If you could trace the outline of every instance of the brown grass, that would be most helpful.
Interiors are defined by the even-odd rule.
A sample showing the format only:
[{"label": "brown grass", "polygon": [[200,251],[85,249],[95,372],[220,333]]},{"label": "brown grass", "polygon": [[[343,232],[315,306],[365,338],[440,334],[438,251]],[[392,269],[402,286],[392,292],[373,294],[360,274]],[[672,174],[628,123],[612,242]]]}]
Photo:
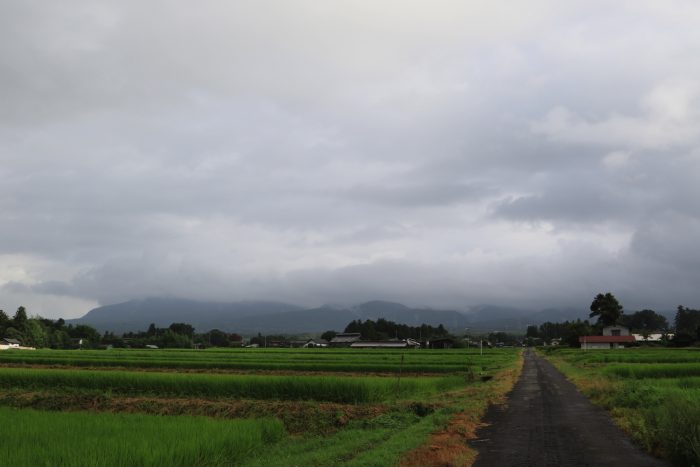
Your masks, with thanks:
[{"label": "brown grass", "polygon": [[400,461],[400,465],[406,467],[437,467],[470,466],[475,460],[477,453],[467,442],[476,438],[476,430],[483,425],[481,421],[489,405],[504,404],[506,400],[506,394],[511,391],[522,370],[523,360],[522,355],[516,367],[503,370],[495,374],[493,379],[484,383],[476,383],[457,393],[449,393],[454,399],[450,402],[464,408],[454,416],[443,430],[433,433],[425,444],[405,454]]}]

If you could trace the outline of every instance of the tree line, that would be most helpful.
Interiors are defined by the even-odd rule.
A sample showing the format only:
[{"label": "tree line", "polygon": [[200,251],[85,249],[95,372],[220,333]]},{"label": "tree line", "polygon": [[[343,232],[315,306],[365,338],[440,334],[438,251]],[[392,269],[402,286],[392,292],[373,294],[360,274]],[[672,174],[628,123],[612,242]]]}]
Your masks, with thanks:
[{"label": "tree line", "polygon": [[629,314],[624,314],[624,308],[612,293],[608,292],[604,294],[600,293],[594,299],[590,306],[589,318],[596,318],[596,322],[592,323],[588,320],[581,320],[558,322],[546,322],[536,326],[532,325],[527,327],[526,336],[530,341],[540,339],[546,342],[550,342],[554,339],[561,339],[562,343],[574,347],[579,346],[578,337],[586,335],[597,335],[601,333],[603,327],[614,325],[621,325],[629,328],[632,333],[640,334],[645,338],[654,332],[667,336],[673,335],[674,337],[662,340],[668,345],[687,346],[700,343],[700,310],[691,309],[683,306],[678,306],[674,321],[674,327],[670,326],[666,317],[650,309],[645,309]]},{"label": "tree line", "polygon": [[379,341],[393,339],[401,339],[428,340],[438,338],[450,337],[450,335],[446,328],[441,324],[436,327],[425,324],[418,326],[411,326],[390,321],[380,317],[377,321],[369,320],[362,321],[358,319],[351,322],[345,327],[344,333],[360,333],[363,339]]},{"label": "tree line", "polygon": [[187,323],[172,323],[168,328],[159,328],[152,323],[145,332],[128,332],[120,335],[107,331],[102,335],[93,327],[82,324],[74,325],[65,323],[63,319],[54,320],[37,317],[28,317],[25,307],[20,306],[12,318],[0,309],[0,337],[18,340],[23,346],[41,348],[67,349],[78,348],[98,348],[102,346],[143,348],[149,345],[154,345],[160,348],[190,348],[196,345],[222,347],[241,346],[243,339],[240,335],[215,329],[202,333],[196,333],[194,327]]}]

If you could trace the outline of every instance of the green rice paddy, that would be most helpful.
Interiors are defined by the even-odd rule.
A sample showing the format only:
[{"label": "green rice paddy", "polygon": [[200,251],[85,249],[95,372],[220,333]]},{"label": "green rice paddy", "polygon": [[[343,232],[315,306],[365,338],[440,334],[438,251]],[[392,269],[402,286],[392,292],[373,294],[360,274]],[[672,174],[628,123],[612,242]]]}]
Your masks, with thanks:
[{"label": "green rice paddy", "polygon": [[[405,453],[424,442],[430,433],[444,427],[455,410],[485,410],[485,399],[497,382],[488,378],[516,365],[519,353],[516,349],[473,350],[267,349],[147,350],[39,350],[33,351],[0,351],[0,400],[11,407],[0,407],[0,423],[13,429],[4,430],[0,456],[8,465],[131,466],[172,465],[392,465]],[[469,387],[478,389],[479,398],[460,396]],[[185,416],[193,412],[217,417]],[[300,432],[299,427],[308,426],[308,432]],[[50,410],[12,407],[40,407]],[[211,412],[198,407],[214,407]],[[292,435],[284,427],[294,427]]]},{"label": "green rice paddy", "polygon": [[463,386],[466,380],[461,376],[389,378],[377,377],[302,376],[202,374],[191,374],[144,372],[0,368],[0,387],[9,388],[47,389],[81,391],[108,391],[113,394],[194,397],[215,397],[288,400],[310,400],[349,403],[379,402],[398,397],[423,396]]},{"label": "green rice paddy", "polygon": [[3,429],[0,453],[4,465],[23,466],[125,466],[152,466],[203,465],[214,466],[241,465],[251,455],[284,438],[286,434],[279,420],[216,420],[203,417],[163,417],[133,414],[99,414],[87,412],[62,413],[0,407],[0,424],[11,429]]},{"label": "green rice paddy", "polygon": [[115,349],[103,351],[83,351],[42,349],[30,352],[12,350],[0,352],[0,364],[43,365],[59,365],[75,367],[117,367],[134,368],[193,369],[294,372],[299,371],[339,372],[424,373],[447,373],[463,371],[470,365],[476,372],[491,368],[498,368],[499,364],[508,359],[491,353],[485,358],[480,358],[477,351],[414,350],[406,351],[370,349],[215,349],[199,350],[133,350]]}]

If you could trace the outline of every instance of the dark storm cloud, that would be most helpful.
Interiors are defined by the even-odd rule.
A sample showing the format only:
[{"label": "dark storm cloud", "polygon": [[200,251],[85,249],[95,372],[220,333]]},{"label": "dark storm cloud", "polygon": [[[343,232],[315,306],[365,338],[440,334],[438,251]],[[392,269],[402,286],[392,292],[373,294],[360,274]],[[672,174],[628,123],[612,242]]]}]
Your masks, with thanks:
[{"label": "dark storm cloud", "polygon": [[91,305],[156,295],[222,300],[267,298],[312,305],[380,298],[419,304],[463,307],[484,302],[522,306],[582,305],[600,290],[617,291],[630,306],[698,305],[695,288],[700,272],[693,242],[700,220],[700,67],[697,62],[699,7],[690,1],[606,3],[536,1],[506,9],[480,2],[441,1],[430,5],[416,1],[346,2],[202,1],[195,10],[186,2],[78,1],[55,3],[5,1],[0,8],[0,287],[8,310],[22,302],[45,316],[78,315]]}]

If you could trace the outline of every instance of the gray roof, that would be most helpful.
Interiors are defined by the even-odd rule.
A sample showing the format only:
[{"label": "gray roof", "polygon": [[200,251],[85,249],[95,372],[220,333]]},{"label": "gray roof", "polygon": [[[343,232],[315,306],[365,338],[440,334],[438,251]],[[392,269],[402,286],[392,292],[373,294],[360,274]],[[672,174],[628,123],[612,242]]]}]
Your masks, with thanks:
[{"label": "gray roof", "polygon": [[6,342],[8,344],[14,344],[21,345],[21,343],[19,340],[11,338],[2,338],[1,340],[2,342]]},{"label": "gray roof", "polygon": [[343,334],[338,334],[329,342],[334,343],[350,343],[358,341],[361,337],[361,333],[341,333]]}]

